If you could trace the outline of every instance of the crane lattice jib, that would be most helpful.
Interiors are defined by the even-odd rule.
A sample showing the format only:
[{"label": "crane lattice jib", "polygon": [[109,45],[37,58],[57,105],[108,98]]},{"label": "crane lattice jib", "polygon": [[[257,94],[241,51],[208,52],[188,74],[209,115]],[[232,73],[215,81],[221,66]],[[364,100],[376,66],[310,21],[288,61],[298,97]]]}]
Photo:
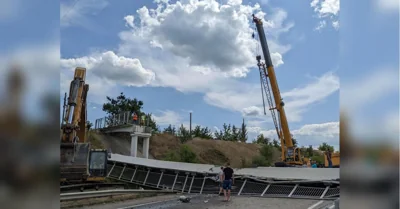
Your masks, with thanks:
[{"label": "crane lattice jib", "polygon": [[283,137],[286,147],[291,148],[293,147],[293,143],[288,124],[284,108],[284,104],[282,100],[277,81],[269,50],[266,37],[264,31],[263,24],[261,20],[253,15],[253,22],[255,23],[259,37],[260,42],[262,49],[265,61],[266,69],[266,75],[269,80],[275,103],[275,107],[279,114],[280,118],[280,123],[282,130]]},{"label": "crane lattice jib", "polygon": [[281,139],[280,129],[278,125],[278,121],[275,112],[274,103],[272,98],[271,93],[268,82],[267,73],[266,74],[265,64],[259,62],[258,65],[260,73],[261,84],[262,86],[262,90],[265,94],[268,102],[270,113],[271,111],[271,116],[273,120],[274,125],[279,139]]}]

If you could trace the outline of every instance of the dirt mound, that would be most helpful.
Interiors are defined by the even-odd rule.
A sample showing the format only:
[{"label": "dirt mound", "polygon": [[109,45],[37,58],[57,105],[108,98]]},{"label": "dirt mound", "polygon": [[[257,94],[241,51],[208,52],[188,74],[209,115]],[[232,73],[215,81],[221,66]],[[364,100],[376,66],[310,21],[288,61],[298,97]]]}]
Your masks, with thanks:
[{"label": "dirt mound", "polygon": [[[260,145],[226,141],[214,140],[209,140],[197,138],[192,139],[184,144],[187,144],[197,156],[199,163],[211,164],[218,165],[223,165],[227,162],[230,162],[231,166],[236,167],[246,167],[251,166],[252,161],[253,157],[259,155],[259,151]],[[158,134],[153,136],[150,141],[150,152],[155,158],[160,160],[164,159],[166,155],[170,152],[178,152],[181,145],[179,138],[175,136],[168,134]]]},{"label": "dirt mound", "polygon": [[216,140],[207,140],[196,138],[185,143],[190,146],[193,151],[197,154],[198,158],[201,163],[206,163],[218,165],[223,165],[227,162],[230,162],[231,166],[236,167],[246,167],[251,166],[252,161],[253,157],[259,155],[259,150],[260,146],[255,144],[251,144],[236,142]]},{"label": "dirt mound", "polygon": [[178,150],[181,144],[179,139],[176,137],[172,135],[168,134],[156,134],[158,135],[153,135],[150,140],[150,146],[149,150],[151,154],[152,155],[157,159],[161,159],[165,158],[167,154],[171,151],[173,151]]}]

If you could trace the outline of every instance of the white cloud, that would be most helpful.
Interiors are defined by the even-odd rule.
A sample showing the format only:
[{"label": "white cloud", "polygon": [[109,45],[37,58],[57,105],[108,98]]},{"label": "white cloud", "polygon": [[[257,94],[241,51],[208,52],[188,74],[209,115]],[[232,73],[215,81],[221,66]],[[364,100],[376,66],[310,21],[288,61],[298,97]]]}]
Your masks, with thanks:
[{"label": "white cloud", "polygon": [[[224,72],[227,76],[242,77],[248,73],[248,68],[254,66],[255,51],[257,42],[251,36],[253,30],[250,24],[251,14],[255,13],[262,19],[265,14],[260,11],[260,7],[257,3],[255,6],[241,5],[241,1],[233,1],[226,5],[220,5],[215,1],[211,0],[209,1],[202,1],[178,2],[174,4],[161,4],[155,9],[149,9],[145,7],[140,8],[137,12],[139,21],[137,26],[132,27],[132,31],[126,31],[120,34],[120,36],[124,42],[119,52],[131,54],[133,50],[137,50],[133,44],[138,42],[154,44],[163,49],[163,54],[167,53],[182,62],[186,63],[185,68],[200,68],[199,72]],[[283,22],[287,17],[286,12],[280,9],[276,9],[275,13],[269,14],[271,21],[265,21],[266,30],[271,34],[270,43],[273,56],[276,65],[282,64],[282,54],[286,53],[290,46],[280,46],[275,36],[287,31],[293,26],[293,23],[283,24]]]},{"label": "white cloud", "polygon": [[142,86],[150,84],[154,80],[155,76],[154,72],[143,67],[140,60],[121,56],[117,56],[114,52],[108,51],[107,52],[95,54],[89,56],[77,58],[63,59],[61,61],[61,69],[62,67],[61,76],[62,77],[61,90],[63,93],[69,89],[69,83],[73,78],[73,72],[76,67],[83,67],[87,68],[87,74],[86,78],[87,82],[90,86],[88,97],[91,102],[101,102],[105,100],[105,96],[115,92],[117,84],[127,86]]},{"label": "white cloud", "polygon": [[399,12],[399,1],[397,0],[380,0],[376,1],[373,1],[374,5],[375,3],[374,8],[375,8],[379,9],[381,12],[386,13]]},{"label": "white cloud", "polygon": [[322,19],[316,28],[318,31],[326,26],[326,21],[330,20],[332,25],[335,29],[339,29],[339,24],[338,17],[340,9],[340,0],[313,0],[310,4],[311,8],[313,8],[315,13],[316,13],[318,18]]},{"label": "white cloud", "polygon": [[[313,82],[312,82],[300,88],[296,88],[281,94],[284,102],[285,102],[285,110],[289,122],[298,122],[302,120],[302,115],[312,104],[316,104],[329,96],[339,90],[339,78],[331,72],[329,72],[319,77],[312,77]],[[208,103],[218,107],[229,109],[241,112],[247,116],[255,116],[258,118],[265,118],[266,116],[259,114],[263,113],[262,104],[262,98],[260,94],[260,87],[257,85],[242,85],[239,89],[235,89],[235,91],[211,92],[205,94],[205,101]],[[269,108],[267,109],[267,116],[270,117]],[[266,104],[268,106],[267,101]]]},{"label": "white cloud", "polygon": [[[236,77],[246,76],[250,68],[256,66],[255,57],[256,42],[252,38],[251,14],[255,13],[258,17],[263,18],[266,13],[260,12],[260,5],[238,5],[232,1],[230,5],[221,5],[213,0],[206,1],[188,1],[171,4],[162,3],[155,9],[149,9],[145,7],[138,9],[136,15],[129,15],[124,18],[129,29],[118,34],[121,40],[118,50],[114,53],[109,51],[107,56],[101,53],[74,59],[64,59],[61,63],[72,69],[78,65],[88,66],[88,82],[91,86],[91,91],[96,91],[96,99],[105,97],[111,91],[116,91],[118,86],[129,85],[141,86],[145,85],[165,87],[170,87],[183,92],[196,92],[203,93],[206,102],[215,106],[234,111],[246,113],[248,107],[253,106],[253,110],[261,107],[262,103],[259,84],[251,84],[241,81]],[[301,94],[292,94],[288,90],[283,95],[289,121],[299,121],[309,105],[313,104],[327,97],[339,88],[337,76],[328,73],[316,79],[312,83],[294,91]],[[268,36],[268,41],[275,65],[283,64],[283,57],[290,49],[291,45],[282,45],[278,40],[281,35],[289,31],[295,25],[287,19],[287,13],[283,10],[277,8],[268,13],[268,21],[264,21],[264,26]],[[135,58],[141,66],[134,69],[116,63],[130,59],[131,64]],[[154,73],[155,77],[150,76]]]},{"label": "white cloud", "polygon": [[160,111],[159,110],[160,114],[153,114],[152,116],[158,125],[163,126],[168,126],[169,124],[174,125],[176,126],[180,124],[182,120],[183,119],[181,115],[175,112],[170,110],[165,110],[167,111]]},{"label": "white cloud", "polygon": [[134,28],[134,16],[130,15],[126,16],[125,15],[124,19],[126,22],[127,26],[132,27],[130,28]]},{"label": "white cloud", "polygon": [[[326,122],[328,123],[314,124],[308,124],[304,125],[298,129],[292,130],[291,133],[298,143],[298,146],[307,146],[312,145],[314,148],[325,142],[332,146],[334,146],[336,150],[339,148],[339,122]],[[259,132],[265,136],[273,139],[277,139],[277,134],[275,129],[271,130],[263,130]]]},{"label": "white cloud", "polygon": [[65,27],[78,26],[93,30],[99,31],[100,25],[89,19],[88,16],[92,15],[93,16],[97,14],[103,10],[108,4],[108,0],[88,0],[82,1],[76,0],[78,1],[70,1],[70,3],[66,3],[64,2],[60,3],[60,26]]}]

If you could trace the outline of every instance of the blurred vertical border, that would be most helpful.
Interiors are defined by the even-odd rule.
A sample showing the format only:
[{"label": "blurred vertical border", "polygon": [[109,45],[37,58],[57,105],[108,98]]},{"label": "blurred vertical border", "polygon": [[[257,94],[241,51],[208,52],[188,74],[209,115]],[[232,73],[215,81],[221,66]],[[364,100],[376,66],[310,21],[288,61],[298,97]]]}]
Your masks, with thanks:
[{"label": "blurred vertical border", "polygon": [[59,125],[59,82],[59,60],[60,56],[59,43],[59,26],[60,10],[59,1],[49,0],[1,0],[0,5],[0,90],[0,157],[0,202],[1,208],[59,208]]},{"label": "blurred vertical border", "polygon": [[374,209],[399,208],[399,1],[381,0],[367,0],[365,1],[340,1],[340,64],[339,76],[341,80],[340,99],[341,112],[340,121],[341,179],[341,189],[340,208],[365,209]]}]

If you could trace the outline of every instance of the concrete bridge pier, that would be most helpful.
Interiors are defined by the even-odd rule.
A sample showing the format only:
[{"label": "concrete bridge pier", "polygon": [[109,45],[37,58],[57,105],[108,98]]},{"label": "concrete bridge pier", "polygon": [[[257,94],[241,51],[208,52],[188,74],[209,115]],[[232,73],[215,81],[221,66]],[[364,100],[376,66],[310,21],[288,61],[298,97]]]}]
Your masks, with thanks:
[{"label": "concrete bridge pier", "polygon": [[137,157],[138,143],[139,137],[142,138],[143,138],[143,157],[148,159],[149,157],[149,143],[151,135],[151,134],[144,133],[142,132],[133,132],[131,135],[131,156],[133,157]]}]

